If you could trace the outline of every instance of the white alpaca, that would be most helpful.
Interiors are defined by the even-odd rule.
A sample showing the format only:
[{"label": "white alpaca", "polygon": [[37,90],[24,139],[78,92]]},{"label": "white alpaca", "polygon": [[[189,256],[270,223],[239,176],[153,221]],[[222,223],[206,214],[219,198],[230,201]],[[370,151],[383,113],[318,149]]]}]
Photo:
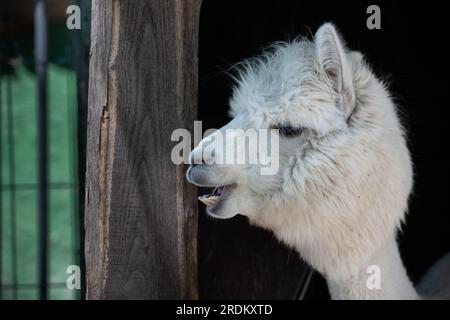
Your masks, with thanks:
[{"label": "white alpaca", "polygon": [[[207,206],[207,213],[218,218],[229,218],[237,214],[246,215],[251,223],[273,231],[278,239],[297,250],[308,263],[325,276],[333,299],[419,299],[418,294],[410,281],[400,258],[395,237],[407,210],[407,202],[413,183],[412,166],[403,131],[395,107],[385,86],[373,74],[360,53],[347,51],[333,24],[326,23],[317,31],[314,42],[302,40],[274,45],[272,49],[261,57],[244,63],[239,74],[230,103],[233,120],[217,132],[223,132],[227,129],[279,128],[280,166],[276,175],[262,176],[258,165],[192,165],[187,172],[187,179],[196,185],[217,187],[213,194],[200,198]],[[430,275],[428,283],[422,285],[423,290],[433,295],[426,298],[450,298],[450,259],[446,258]],[[367,267],[377,265],[381,273],[381,289],[367,287]],[[191,159],[201,157],[205,145],[215,148],[214,134],[205,138],[191,153]],[[222,150],[218,145],[214,152],[219,154]]]}]

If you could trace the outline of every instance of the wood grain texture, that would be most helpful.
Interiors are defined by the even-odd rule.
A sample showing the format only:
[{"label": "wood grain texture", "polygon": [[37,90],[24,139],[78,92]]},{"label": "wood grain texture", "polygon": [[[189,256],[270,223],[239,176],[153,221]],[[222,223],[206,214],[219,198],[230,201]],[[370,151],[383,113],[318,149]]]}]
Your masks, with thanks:
[{"label": "wood grain texture", "polygon": [[115,0],[111,1],[93,0],[92,5],[91,50],[89,88],[85,217],[86,236],[85,240],[87,299],[166,299],[197,298],[197,205],[195,188],[187,184],[184,178],[185,167],[172,164],[170,155],[173,144],[170,140],[171,132],[177,128],[193,129],[193,122],[197,114],[197,67],[198,23],[201,0]]}]

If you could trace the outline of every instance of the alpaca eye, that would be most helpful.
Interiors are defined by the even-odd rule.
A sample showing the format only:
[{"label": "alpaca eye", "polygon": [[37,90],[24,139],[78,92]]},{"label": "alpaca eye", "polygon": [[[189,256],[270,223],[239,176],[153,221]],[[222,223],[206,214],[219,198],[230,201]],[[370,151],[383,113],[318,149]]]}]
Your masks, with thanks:
[{"label": "alpaca eye", "polygon": [[280,134],[280,135],[289,137],[296,136],[302,133],[303,132],[303,128],[299,127],[295,127],[288,125],[284,126],[274,126],[273,129],[278,129]]}]

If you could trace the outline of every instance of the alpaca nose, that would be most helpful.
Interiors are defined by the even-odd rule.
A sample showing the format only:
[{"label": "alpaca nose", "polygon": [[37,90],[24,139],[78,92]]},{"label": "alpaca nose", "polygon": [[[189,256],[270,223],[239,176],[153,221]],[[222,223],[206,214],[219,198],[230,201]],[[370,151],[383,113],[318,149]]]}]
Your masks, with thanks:
[{"label": "alpaca nose", "polygon": [[211,186],[215,184],[210,181],[212,175],[215,175],[209,170],[209,166],[201,164],[194,164],[190,165],[186,173],[186,179],[191,183],[198,186]]}]

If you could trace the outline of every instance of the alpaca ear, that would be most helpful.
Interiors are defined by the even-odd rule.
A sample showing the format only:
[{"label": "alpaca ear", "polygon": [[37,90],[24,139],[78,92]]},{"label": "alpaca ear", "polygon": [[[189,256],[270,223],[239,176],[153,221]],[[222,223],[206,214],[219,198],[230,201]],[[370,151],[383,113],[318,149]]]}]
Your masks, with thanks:
[{"label": "alpaca ear", "polygon": [[329,23],[325,23],[320,27],[316,33],[315,38],[316,53],[320,66],[329,79],[333,89],[337,94],[337,103],[339,108],[349,116],[354,107],[355,101],[355,96],[352,79],[352,73],[351,66],[348,60],[345,46],[342,41],[340,36],[333,24]]}]

